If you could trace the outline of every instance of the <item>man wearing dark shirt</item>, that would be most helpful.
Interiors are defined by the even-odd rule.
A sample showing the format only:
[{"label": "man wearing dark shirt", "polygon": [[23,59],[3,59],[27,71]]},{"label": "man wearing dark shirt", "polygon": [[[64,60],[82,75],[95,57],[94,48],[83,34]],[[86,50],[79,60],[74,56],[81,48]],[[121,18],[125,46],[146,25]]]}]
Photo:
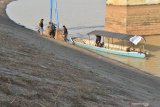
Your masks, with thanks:
[{"label": "man wearing dark shirt", "polygon": [[68,31],[65,25],[63,25],[63,30],[64,40],[67,41],[68,39],[67,40]]}]

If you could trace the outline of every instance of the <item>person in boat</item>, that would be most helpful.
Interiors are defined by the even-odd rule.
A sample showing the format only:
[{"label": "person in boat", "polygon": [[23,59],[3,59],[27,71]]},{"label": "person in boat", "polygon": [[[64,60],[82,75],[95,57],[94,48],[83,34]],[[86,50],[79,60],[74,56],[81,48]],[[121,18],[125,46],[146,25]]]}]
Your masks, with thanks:
[{"label": "person in boat", "polygon": [[128,52],[132,51],[131,50],[131,47],[129,47],[125,50]]},{"label": "person in boat", "polygon": [[41,19],[38,25],[38,31],[42,36],[43,34],[43,30],[44,32],[43,25],[44,27],[43,23],[44,19]]},{"label": "person in boat", "polygon": [[100,47],[101,45],[101,36],[97,35],[96,36],[96,46]]},{"label": "person in boat", "polygon": [[130,46],[125,50],[128,52],[135,51],[135,49]]},{"label": "person in boat", "polygon": [[64,41],[68,41],[67,36],[68,35],[68,31],[65,25],[63,25],[63,29]]}]

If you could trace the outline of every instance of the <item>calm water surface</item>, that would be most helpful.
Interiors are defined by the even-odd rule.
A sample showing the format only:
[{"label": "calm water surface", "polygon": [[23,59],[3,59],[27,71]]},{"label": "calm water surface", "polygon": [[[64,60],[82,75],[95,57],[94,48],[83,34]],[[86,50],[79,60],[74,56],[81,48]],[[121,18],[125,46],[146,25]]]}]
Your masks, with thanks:
[{"label": "calm water surface", "polygon": [[[83,34],[89,31],[91,30],[89,29],[103,29],[105,13],[105,0],[57,0],[58,4],[59,18],[60,26],[61,28],[64,24],[65,25],[69,28],[71,34],[72,33],[83,33]],[[49,21],[50,7],[50,0],[17,0],[19,1],[15,1],[9,4],[7,8],[7,13],[12,20],[22,25],[24,25],[28,28],[35,30],[36,30],[38,23],[41,18],[42,18],[46,19],[44,21],[46,25]],[[53,19],[55,15],[55,14],[54,10],[53,13]],[[54,23],[54,18],[53,21]]]},{"label": "calm water surface", "polygon": [[[58,0],[58,4],[59,16],[60,26],[65,25],[69,28],[69,32],[72,34],[80,33],[82,34],[86,34],[86,33],[95,29],[103,29],[105,17],[105,0]],[[9,4],[7,8],[7,13],[12,20],[31,29],[36,30],[37,26],[37,24],[40,18],[44,18],[45,20],[45,24],[48,23],[49,19],[49,0],[19,0]],[[151,57],[144,59],[134,58],[121,56],[110,54],[101,53],[97,53],[102,55],[122,62],[123,63],[127,64],[157,76],[160,76],[160,35],[155,35],[157,36],[147,36],[146,38],[147,42],[147,46],[146,47],[149,51],[151,55]]]}]

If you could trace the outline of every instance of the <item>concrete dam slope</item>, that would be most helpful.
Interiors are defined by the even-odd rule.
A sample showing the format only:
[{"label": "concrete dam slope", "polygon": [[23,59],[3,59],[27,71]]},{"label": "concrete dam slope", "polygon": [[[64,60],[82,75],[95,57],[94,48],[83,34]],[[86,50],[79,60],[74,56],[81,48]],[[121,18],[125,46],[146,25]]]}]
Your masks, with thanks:
[{"label": "concrete dam slope", "polygon": [[130,34],[143,35],[147,35],[160,34],[160,10],[160,0],[154,0],[150,2],[148,1],[150,0],[112,0],[108,0],[106,3],[106,12],[105,25],[105,29],[108,31],[123,33]]}]

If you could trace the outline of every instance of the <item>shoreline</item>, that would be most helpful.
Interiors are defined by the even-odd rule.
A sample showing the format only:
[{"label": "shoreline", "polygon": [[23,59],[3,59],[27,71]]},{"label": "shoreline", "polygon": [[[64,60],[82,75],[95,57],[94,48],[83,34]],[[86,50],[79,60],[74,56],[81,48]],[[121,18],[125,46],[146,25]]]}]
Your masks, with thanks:
[{"label": "shoreline", "polygon": [[[0,79],[2,84],[3,84],[0,88],[1,93],[2,93],[0,97],[5,98],[0,100],[0,104],[5,107],[6,106],[20,106],[33,107],[44,106],[49,107],[52,105],[63,107],[68,105],[68,107],[73,106],[81,106],[90,107],[95,106],[112,107],[127,106],[130,101],[134,103],[142,103],[144,102],[149,103],[150,106],[154,107],[158,107],[160,104],[160,78],[153,76],[120,63],[108,58],[101,57],[95,54],[90,52],[83,49],[79,48],[59,42],[42,37],[35,32],[17,25],[4,15],[4,8],[3,11],[0,15],[0,34],[0,75],[1,73]],[[61,94],[57,96],[58,91],[55,90],[60,90]]]},{"label": "shoreline", "polygon": [[[114,60],[117,60],[123,63],[133,67],[141,70],[147,72],[156,76],[159,76],[159,71],[160,67],[158,67],[158,65],[154,67],[154,64],[151,64],[153,63],[157,64],[158,63],[159,65],[160,60],[155,60],[155,58],[153,57],[150,58],[150,60],[144,59],[145,60],[138,59],[134,59],[130,57],[126,57],[126,58],[122,56],[116,56],[112,55],[114,56],[107,54],[109,55],[102,53],[98,53],[101,54],[103,55],[101,56],[104,56],[108,58],[110,58]],[[22,18],[17,18],[19,17],[18,13],[15,11],[16,16],[14,16],[10,8],[11,7],[8,7],[7,14],[11,15],[11,19],[12,17],[14,21],[18,23],[21,19]],[[16,8],[17,12],[18,10],[17,10],[20,5],[18,5],[18,4],[27,4],[31,1],[24,1],[22,0],[22,3],[20,0],[20,3],[13,3],[13,6],[12,4],[10,5],[13,9],[13,11],[15,6]],[[153,38],[148,38],[147,43],[149,45],[146,45],[146,49],[151,49],[150,52],[153,52],[152,49],[155,49],[156,46],[153,46],[157,44],[155,43],[151,48],[150,46],[150,45],[152,41],[149,41]],[[69,25],[68,27],[69,33],[71,33],[73,35],[80,31],[78,30],[79,28],[76,30],[70,29]],[[85,29],[83,25],[84,25],[82,22],[81,26],[82,25],[80,32],[83,32],[85,35],[87,32],[86,31],[90,29]],[[21,10],[25,9],[26,10],[31,10],[26,8],[29,6],[24,6]],[[27,21],[21,21],[20,23],[24,25],[25,25],[25,24],[26,22]],[[74,22],[67,22],[72,24],[70,25],[74,25],[79,26],[76,24],[74,24]],[[37,25],[37,23],[31,24],[30,25],[32,26],[35,25]],[[80,19],[78,19],[80,17],[77,17],[77,22],[79,22]],[[159,53],[158,53],[154,56],[159,56]],[[24,18],[25,20],[30,20],[28,19],[29,18],[25,19],[25,16]],[[145,65],[148,64],[151,63],[150,65],[148,66]],[[35,5],[33,4],[32,4],[31,8]],[[132,10],[137,10],[140,8],[134,9]],[[157,45],[157,50],[159,50],[158,46]],[[18,19],[14,19],[14,17],[18,17],[16,18]],[[93,0],[93,5],[95,5],[94,2]],[[26,23],[26,26],[30,27],[29,26],[29,25],[28,26]],[[33,22],[35,22],[36,22],[34,19]],[[64,15],[65,17],[65,13],[64,11]],[[33,17],[33,19],[35,18],[37,17]],[[32,22],[32,21],[27,22],[29,23],[30,22]],[[102,10],[101,8],[100,11]],[[92,29],[91,27],[90,30]],[[87,0],[89,1],[91,0]],[[96,1],[98,0],[94,0]],[[44,4],[43,2],[42,4]],[[14,5],[16,5],[17,4],[17,6]],[[21,12],[20,10],[19,12]],[[61,13],[63,13],[62,11]],[[24,27],[23,25],[22,27]],[[85,32],[86,32],[85,34],[84,32]],[[150,48],[148,48],[149,46]],[[152,9],[152,6],[151,7]],[[74,14],[74,11],[73,12]],[[86,20],[87,22],[87,19]],[[118,31],[118,28],[117,29]],[[140,66],[141,65],[143,66]]]},{"label": "shoreline", "polygon": [[[114,60],[114,59],[112,59],[99,54],[93,53],[93,56],[95,56],[96,55],[96,57],[101,56],[102,58],[109,59],[110,61],[113,61],[114,63],[120,63],[121,65],[125,65],[127,67],[128,66],[130,68],[136,69],[140,71],[149,74],[149,75],[153,75],[137,68],[133,67],[133,66],[124,63],[120,61],[122,61]],[[37,32],[35,30],[28,28],[26,26],[19,24],[12,20],[11,18],[8,17],[7,13],[6,13],[6,11],[5,11],[5,16],[10,19],[9,19],[11,22],[14,22],[15,24],[19,26],[24,27],[24,28],[32,31]],[[84,48],[83,51],[85,51],[90,54],[92,53],[92,51],[86,50]],[[58,41],[59,44],[64,45],[63,42],[60,41]],[[50,38],[44,36],[45,39],[48,39],[50,41]],[[10,3],[17,0],[10,1],[7,5]],[[74,49],[79,50],[74,47]],[[79,48],[79,47],[76,47]],[[7,6],[6,7],[7,8]],[[67,44],[67,45],[69,45]],[[5,9],[6,10],[6,9]],[[54,42],[55,42],[55,41]],[[73,48],[73,47],[72,47]],[[88,51],[88,52],[87,51]]]}]

